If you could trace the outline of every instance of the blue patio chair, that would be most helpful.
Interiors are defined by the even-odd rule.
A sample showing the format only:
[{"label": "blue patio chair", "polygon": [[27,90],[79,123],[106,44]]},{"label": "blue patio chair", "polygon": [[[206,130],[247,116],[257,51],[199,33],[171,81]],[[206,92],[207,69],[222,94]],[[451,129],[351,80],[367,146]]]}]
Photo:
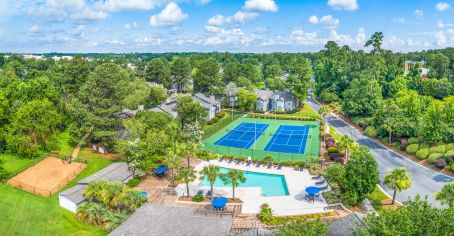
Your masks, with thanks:
[{"label": "blue patio chair", "polygon": [[261,165],[261,161],[258,161],[256,167],[260,167]]},{"label": "blue patio chair", "polygon": [[273,162],[269,162],[268,167],[266,168],[271,169],[273,165]]}]

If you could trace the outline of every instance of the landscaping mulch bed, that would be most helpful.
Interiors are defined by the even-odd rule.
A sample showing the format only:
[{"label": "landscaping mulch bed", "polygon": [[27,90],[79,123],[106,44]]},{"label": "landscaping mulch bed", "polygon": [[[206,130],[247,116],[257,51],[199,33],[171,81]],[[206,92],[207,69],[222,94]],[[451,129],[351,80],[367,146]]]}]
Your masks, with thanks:
[{"label": "landscaping mulch bed", "polygon": [[[454,177],[454,173],[451,172],[445,169],[441,170],[437,168],[433,165],[427,162],[427,160],[421,160],[417,159],[415,155],[411,155],[402,150],[398,149],[391,145],[382,143],[379,139],[374,139],[376,142],[381,144],[387,147],[397,153],[412,161],[420,164],[435,171],[437,171],[446,175]],[[361,132],[363,131],[363,129],[355,124],[347,117],[346,117],[339,113],[335,114],[340,117],[349,124],[357,130]]]},{"label": "landscaping mulch bed", "polygon": [[[195,203],[192,199],[192,197],[182,196],[181,196],[176,200],[181,201],[185,201]],[[227,198],[229,204],[230,203],[243,203],[240,199],[236,198],[235,199],[229,198]],[[210,203],[212,199],[205,197],[203,201],[201,202],[204,203]]]}]

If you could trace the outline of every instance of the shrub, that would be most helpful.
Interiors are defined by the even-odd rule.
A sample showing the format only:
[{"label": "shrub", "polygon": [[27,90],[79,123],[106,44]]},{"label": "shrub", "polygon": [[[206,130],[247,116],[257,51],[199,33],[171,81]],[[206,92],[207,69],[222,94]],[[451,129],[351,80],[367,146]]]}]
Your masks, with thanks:
[{"label": "shrub", "polygon": [[336,162],[343,164],[344,163],[344,159],[342,157],[338,156],[339,157],[335,157],[334,160]]},{"label": "shrub", "polygon": [[428,150],[430,147],[431,146],[427,143],[421,143],[419,147],[419,149],[427,148]]},{"label": "shrub", "polygon": [[365,120],[361,120],[358,122],[358,126],[359,126],[364,129],[365,128],[369,125]]},{"label": "shrub", "polygon": [[335,147],[329,147],[327,150],[328,153],[333,153],[338,152],[337,148]]},{"label": "shrub", "polygon": [[419,144],[411,144],[406,147],[406,152],[410,154],[416,154],[417,150],[418,152]]},{"label": "shrub", "polygon": [[419,144],[419,139],[414,137],[412,137],[408,139],[408,143],[411,144]]},{"label": "shrub", "polygon": [[429,149],[427,148],[422,148],[424,149],[419,149],[416,153],[416,157],[420,160],[426,159],[429,153]]},{"label": "shrub", "polygon": [[335,160],[336,158],[340,157],[340,154],[337,152],[333,152],[335,153],[329,153],[330,158],[331,160]]},{"label": "shrub", "polygon": [[226,111],[220,111],[217,115],[216,113],[216,117],[220,118],[219,119],[224,117],[226,113],[224,112]]},{"label": "shrub", "polygon": [[436,159],[434,166],[440,169],[441,169],[445,168],[447,164],[445,160],[442,158],[437,160]]},{"label": "shrub", "polygon": [[323,196],[328,204],[332,204],[341,203],[342,201],[342,194],[339,189],[333,189],[335,190],[326,191],[322,193]]},{"label": "shrub", "polygon": [[405,151],[406,148],[409,144],[407,139],[402,139],[400,142],[400,150]]},{"label": "shrub", "polygon": [[192,200],[195,202],[202,202],[204,200],[204,196],[201,194],[197,194],[193,196]]},{"label": "shrub", "polygon": [[430,154],[428,157],[428,162],[432,164],[433,164],[439,159],[443,157],[443,154],[441,153],[432,153],[434,154]]},{"label": "shrub", "polygon": [[328,140],[331,136],[332,138],[331,134],[327,133],[326,135],[325,133],[325,140]]},{"label": "shrub", "polygon": [[330,138],[326,139],[326,142],[336,143],[336,141],[333,137],[328,137]]},{"label": "shrub", "polygon": [[134,179],[129,180],[127,184],[128,186],[132,188],[137,186],[139,184],[139,180],[138,178],[134,178]]},{"label": "shrub", "polygon": [[454,150],[449,150],[444,154],[444,158],[454,158]]},{"label": "shrub", "polygon": [[323,90],[318,97],[321,101],[330,103],[339,100],[339,97],[334,93],[327,90]]},{"label": "shrub", "polygon": [[447,168],[447,170],[449,170],[454,173],[454,162],[451,162]]},{"label": "shrub", "polygon": [[331,142],[327,143],[328,150],[330,148],[335,148],[338,146],[334,143]]},{"label": "shrub", "polygon": [[449,143],[451,144],[447,144],[446,147],[446,151],[454,150],[454,143]]},{"label": "shrub", "polygon": [[261,205],[260,208],[263,209],[269,208],[269,204],[265,203]]},{"label": "shrub", "polygon": [[367,137],[375,138],[377,136],[377,132],[374,126],[368,126],[364,131],[364,135],[369,136]]},{"label": "shrub", "polygon": [[440,146],[435,146],[430,148],[429,150],[429,154],[438,153],[445,153],[446,147],[446,145],[438,145]]}]

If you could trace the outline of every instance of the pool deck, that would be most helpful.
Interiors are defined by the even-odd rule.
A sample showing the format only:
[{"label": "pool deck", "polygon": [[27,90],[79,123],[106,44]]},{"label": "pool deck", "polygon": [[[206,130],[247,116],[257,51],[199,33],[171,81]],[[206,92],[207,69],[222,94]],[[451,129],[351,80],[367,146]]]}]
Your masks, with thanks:
[{"label": "pool deck", "polygon": [[[211,164],[226,168],[270,174],[284,175],[289,193],[289,196],[272,196],[268,197],[261,195],[261,187],[238,187],[235,192],[236,198],[243,200],[242,213],[259,213],[261,204],[267,203],[273,210],[274,215],[279,216],[285,216],[311,214],[326,212],[324,208],[328,206],[321,193],[319,199],[315,199],[315,202],[310,203],[304,199],[305,193],[305,187],[314,186],[317,180],[312,180],[311,176],[307,170],[301,171],[297,171],[292,168],[284,167],[280,170],[273,168],[269,169],[265,166],[259,167],[252,166],[247,166],[243,163],[237,165],[233,163],[221,162],[217,160],[213,160],[209,162],[204,161],[197,165],[194,170],[198,172],[205,166]],[[211,188],[208,186],[200,186],[200,176],[197,172],[198,179],[189,185],[191,196],[195,195],[198,191],[203,190],[207,191]],[[218,197],[222,196],[232,198],[232,187],[214,187],[214,196]],[[186,195],[186,188],[185,184],[181,184],[175,189],[178,195]]]}]

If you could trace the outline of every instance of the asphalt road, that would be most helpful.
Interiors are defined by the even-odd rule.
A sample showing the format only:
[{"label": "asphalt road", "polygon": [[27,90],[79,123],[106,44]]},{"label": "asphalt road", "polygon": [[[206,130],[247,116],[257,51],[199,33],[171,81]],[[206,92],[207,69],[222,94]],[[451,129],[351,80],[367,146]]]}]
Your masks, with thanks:
[{"label": "asphalt road", "polygon": [[[326,115],[327,122],[341,134],[348,134],[360,144],[368,147],[377,160],[380,176],[380,186],[392,197],[393,191],[382,184],[383,176],[387,174],[390,169],[398,167],[405,167],[410,173],[412,180],[412,185],[410,189],[397,193],[396,199],[401,202],[406,201],[410,197],[414,197],[418,194],[423,197],[427,196],[429,202],[436,206],[440,206],[440,202],[434,198],[434,194],[440,191],[444,184],[454,181],[453,178],[430,169],[408,159],[377,143],[373,140],[363,135],[340,118],[334,115]],[[316,100],[310,97],[306,102],[314,109],[318,111],[320,106]]]}]

